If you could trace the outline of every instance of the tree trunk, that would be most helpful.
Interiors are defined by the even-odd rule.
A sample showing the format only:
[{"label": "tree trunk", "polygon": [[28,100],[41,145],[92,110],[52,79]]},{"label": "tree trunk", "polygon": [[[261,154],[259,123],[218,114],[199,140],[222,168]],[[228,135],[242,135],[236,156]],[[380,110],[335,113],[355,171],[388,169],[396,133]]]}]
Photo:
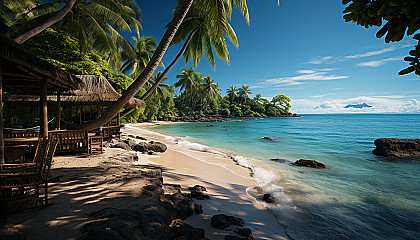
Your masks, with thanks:
[{"label": "tree trunk", "polygon": [[184,0],[180,9],[176,13],[160,42],[151,60],[147,65],[143,72],[140,75],[130,86],[124,93],[100,118],[95,121],[90,122],[82,127],[85,130],[90,130],[101,127],[107,122],[113,118],[119,111],[140,89],[149,79],[161,61],[174,36],[183,20],[184,19],[194,0]]},{"label": "tree trunk", "polygon": [[147,98],[148,98],[161,82],[167,74],[169,71],[181,57],[184,53],[190,42],[195,33],[197,32],[198,28],[196,28],[190,33],[186,41],[178,54],[168,67],[163,71],[161,75],[147,92],[139,99],[144,100]]},{"label": "tree trunk", "polygon": [[64,18],[67,14],[72,8],[76,1],[77,0],[69,0],[67,4],[59,11],[54,15],[47,19],[43,24],[32,29],[28,31],[14,39],[14,41],[20,44],[21,44],[27,40],[38,34],[43,31],[47,28]]}]

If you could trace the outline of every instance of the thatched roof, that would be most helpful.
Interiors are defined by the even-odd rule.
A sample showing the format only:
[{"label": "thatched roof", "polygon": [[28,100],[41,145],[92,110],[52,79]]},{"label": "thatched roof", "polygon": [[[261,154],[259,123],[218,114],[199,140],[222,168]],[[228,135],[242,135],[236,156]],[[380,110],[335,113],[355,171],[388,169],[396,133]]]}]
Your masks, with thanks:
[{"label": "thatched roof", "polygon": [[3,85],[3,91],[18,94],[39,94],[40,90],[40,83],[41,79],[47,79],[47,89],[48,93],[61,92],[81,88],[83,85],[82,81],[74,75],[57,68],[51,64],[39,58],[23,49],[19,45],[4,37],[0,37],[0,60]]},{"label": "thatched roof", "polygon": [[[60,100],[61,100],[62,104],[73,105],[109,105],[118,100],[121,96],[112,86],[109,82],[104,76],[100,75],[76,75],[84,82],[84,88],[77,90],[71,90],[67,92],[62,93]],[[10,95],[4,100],[7,102],[21,102],[25,103],[32,102],[39,102],[39,96],[33,95]],[[126,106],[131,107],[138,107],[142,105],[143,101],[132,97]],[[53,102],[57,101],[57,95],[48,95],[47,98],[49,102]]]}]

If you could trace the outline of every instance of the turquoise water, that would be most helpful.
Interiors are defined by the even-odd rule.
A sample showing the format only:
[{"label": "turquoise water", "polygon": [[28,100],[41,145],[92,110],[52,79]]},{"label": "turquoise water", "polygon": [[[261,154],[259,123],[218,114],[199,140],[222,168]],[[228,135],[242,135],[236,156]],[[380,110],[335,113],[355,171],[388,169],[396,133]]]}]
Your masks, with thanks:
[{"label": "turquoise water", "polygon": [[[287,234],[294,239],[420,239],[420,160],[401,160],[395,161],[373,156],[371,152],[375,147],[373,143],[375,139],[384,137],[405,138],[420,138],[420,114],[335,114],[333,115],[309,115],[299,118],[275,118],[253,119],[249,121],[234,121],[219,123],[187,123],[162,125],[152,129],[157,131],[216,148],[225,149],[243,157],[253,167],[254,175],[260,186],[276,197],[276,204],[268,207],[276,215],[280,223],[286,226]],[[300,158],[317,160],[327,165],[327,169],[314,169],[297,167],[292,163]],[[260,140],[264,136],[276,138],[275,142]],[[269,160],[273,158],[283,159],[276,162]]]}]

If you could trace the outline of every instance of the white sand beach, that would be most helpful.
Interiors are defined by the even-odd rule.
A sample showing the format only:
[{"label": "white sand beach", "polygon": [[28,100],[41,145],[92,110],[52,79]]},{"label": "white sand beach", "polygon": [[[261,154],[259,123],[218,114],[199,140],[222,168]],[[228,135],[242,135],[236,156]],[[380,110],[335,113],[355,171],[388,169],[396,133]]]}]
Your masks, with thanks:
[{"label": "white sand beach", "polygon": [[50,185],[49,199],[52,205],[47,207],[16,212],[5,217],[1,220],[0,231],[1,239],[77,239],[81,237],[86,224],[96,221],[91,214],[106,208],[125,209],[138,209],[160,199],[147,198],[142,195],[143,187],[153,183],[154,179],[143,177],[136,177],[139,172],[143,172],[152,166],[160,167],[163,171],[162,175],[164,184],[180,184],[183,191],[187,192],[189,187],[200,185],[207,189],[210,199],[202,200],[194,200],[195,203],[202,203],[204,214],[195,214],[183,221],[197,228],[203,228],[207,239],[222,239],[233,232],[212,228],[210,221],[211,216],[218,214],[224,214],[242,218],[246,227],[251,229],[255,239],[287,239],[285,229],[263,205],[246,194],[246,189],[257,184],[250,175],[250,170],[235,164],[233,160],[218,154],[187,149],[161,134],[145,129],[151,123],[127,125],[123,131],[123,137],[141,136],[149,141],[160,141],[168,146],[167,152],[151,155],[115,148],[105,148],[105,153],[101,155],[89,156],[84,155],[74,156],[55,156],[52,168],[51,175],[54,180]]}]

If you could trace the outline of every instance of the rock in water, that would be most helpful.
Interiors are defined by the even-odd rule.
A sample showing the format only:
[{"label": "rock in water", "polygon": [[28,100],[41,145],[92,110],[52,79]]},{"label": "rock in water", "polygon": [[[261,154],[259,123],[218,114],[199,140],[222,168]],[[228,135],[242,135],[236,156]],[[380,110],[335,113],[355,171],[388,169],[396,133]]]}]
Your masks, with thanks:
[{"label": "rock in water", "polygon": [[268,203],[275,203],[275,201],[274,197],[269,194],[264,194],[263,198],[263,202],[264,201]]},{"label": "rock in water", "polygon": [[376,149],[371,152],[376,155],[391,158],[401,158],[420,157],[420,139],[407,139],[385,138],[375,139],[374,144],[376,145]]},{"label": "rock in water", "polygon": [[271,137],[261,137],[262,140],[271,141],[277,141],[277,140]]},{"label": "rock in water", "polygon": [[301,166],[316,168],[326,168],[325,164],[318,162],[314,160],[308,160],[300,159],[295,162],[296,165]]}]

